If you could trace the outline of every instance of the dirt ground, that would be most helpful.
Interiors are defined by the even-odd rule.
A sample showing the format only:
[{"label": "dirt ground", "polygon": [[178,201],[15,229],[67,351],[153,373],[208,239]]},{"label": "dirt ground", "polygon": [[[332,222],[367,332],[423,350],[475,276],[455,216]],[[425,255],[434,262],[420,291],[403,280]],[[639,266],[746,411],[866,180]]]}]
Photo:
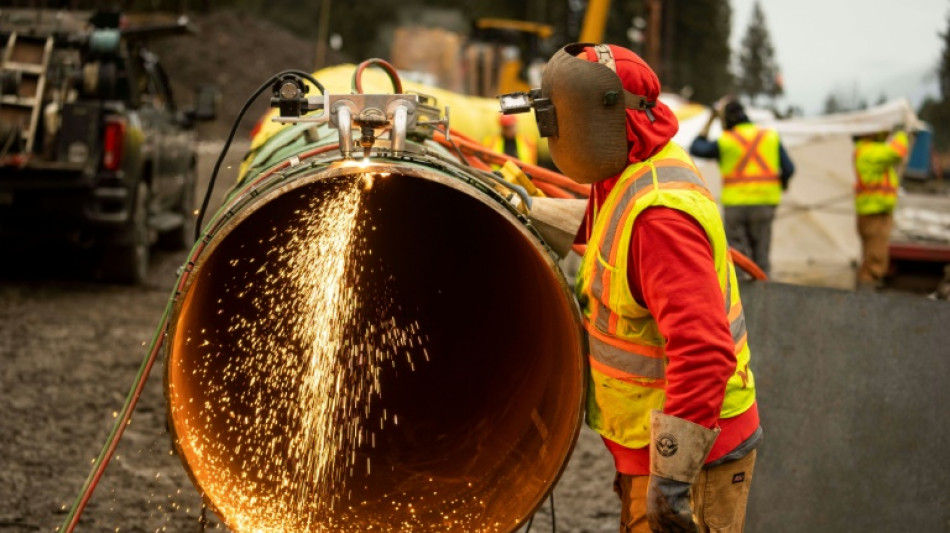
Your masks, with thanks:
[{"label": "dirt ground", "polygon": [[[238,11],[225,10],[191,16],[190,20],[195,33],[188,35],[154,40],[149,46],[161,58],[170,80],[179,107],[189,107],[194,100],[194,91],[197,86],[211,84],[219,90],[221,97],[218,115],[220,120],[199,124],[199,132],[209,138],[224,138],[239,111],[253,92],[272,75],[285,69],[298,69],[310,72],[314,70],[314,44],[258,16]],[[267,98],[261,97],[250,106],[247,119],[240,124],[238,139],[246,139],[257,117],[267,110]],[[345,63],[345,58],[331,49],[327,58],[328,64]]]},{"label": "dirt ground", "polygon": [[[0,533],[56,531],[78,494],[132,385],[186,253],[160,253],[153,257],[148,284],[138,288],[92,282],[84,278],[75,255],[41,250],[4,250],[4,265],[0,272],[0,470]],[[169,454],[172,446],[165,428],[165,408],[162,390],[162,365],[160,360],[152,371],[139,404],[110,465],[82,517],[78,531],[166,532],[199,531],[200,499],[176,456]],[[564,475],[554,491],[557,532],[616,532],[620,512],[611,489],[612,464],[598,437],[584,429]],[[217,152],[213,144],[203,147],[200,176],[205,184]],[[549,504],[542,506],[531,530],[551,531]],[[215,194],[219,199],[234,176],[226,173],[237,158],[226,163]],[[213,520],[208,529],[226,530]],[[239,157],[241,147],[232,152]]]}]

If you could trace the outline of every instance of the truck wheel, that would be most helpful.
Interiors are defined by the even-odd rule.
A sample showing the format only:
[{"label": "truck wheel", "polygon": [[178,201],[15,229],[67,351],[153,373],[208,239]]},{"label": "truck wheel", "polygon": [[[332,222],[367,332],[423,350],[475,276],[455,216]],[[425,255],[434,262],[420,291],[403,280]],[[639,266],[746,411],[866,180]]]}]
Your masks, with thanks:
[{"label": "truck wheel", "polygon": [[160,233],[158,243],[163,249],[174,250],[190,249],[194,242],[194,237],[196,218],[194,211],[197,182],[195,166],[191,166],[186,174],[181,197],[178,204],[174,208],[175,213],[181,215],[183,220],[181,225],[173,229]]},{"label": "truck wheel", "polygon": [[146,283],[150,253],[150,249],[147,206],[148,202],[149,189],[147,183],[140,181],[137,186],[130,219],[125,229],[124,244],[114,245],[107,249],[102,259],[101,269],[104,280],[136,285]]}]

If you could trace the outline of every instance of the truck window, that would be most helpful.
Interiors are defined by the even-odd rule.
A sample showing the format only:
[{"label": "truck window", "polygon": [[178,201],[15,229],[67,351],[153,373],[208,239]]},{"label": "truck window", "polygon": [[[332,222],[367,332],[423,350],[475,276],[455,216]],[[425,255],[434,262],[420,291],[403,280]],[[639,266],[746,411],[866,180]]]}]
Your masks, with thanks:
[{"label": "truck window", "polygon": [[158,110],[172,112],[174,111],[174,103],[172,100],[170,90],[163,72],[157,63],[145,64],[141,86],[142,104],[150,106]]},{"label": "truck window", "polygon": [[144,49],[140,49],[135,56],[135,84],[141,106],[163,111],[174,111],[174,106],[166,77],[152,54]]},{"label": "truck window", "polygon": [[170,83],[167,75],[163,67],[158,63],[154,63],[152,66],[152,72],[154,81],[156,86],[156,90],[162,94],[169,111],[174,111],[176,108]]}]

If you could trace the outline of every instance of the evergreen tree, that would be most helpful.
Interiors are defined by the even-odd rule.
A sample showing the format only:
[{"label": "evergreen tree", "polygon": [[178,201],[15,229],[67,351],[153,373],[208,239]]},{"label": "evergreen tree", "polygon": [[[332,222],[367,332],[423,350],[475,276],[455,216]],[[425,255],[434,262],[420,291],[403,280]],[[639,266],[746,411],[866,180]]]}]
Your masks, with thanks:
[{"label": "evergreen tree", "polygon": [[692,99],[700,103],[711,104],[733,89],[733,80],[729,67],[731,58],[729,44],[732,11],[729,3],[721,0],[663,0],[664,33],[662,43],[664,64],[658,71],[665,90],[690,94]]},{"label": "evergreen tree", "polygon": [[830,114],[842,112],[847,110],[843,103],[839,99],[836,93],[832,92],[826,98],[824,104],[824,114]]},{"label": "evergreen tree", "polygon": [[738,83],[739,92],[747,96],[754,103],[756,98],[760,95],[765,95],[773,98],[783,94],[783,88],[779,80],[779,69],[774,58],[774,50],[766,24],[764,14],[757,0],[754,6],[751,20],[741,44],[741,49],[739,53],[739,63],[740,71]]},{"label": "evergreen tree", "polygon": [[946,32],[939,35],[943,38],[944,46],[940,59],[940,63],[938,66],[938,75],[940,92],[943,102],[950,103],[950,16],[948,16],[948,28]]}]

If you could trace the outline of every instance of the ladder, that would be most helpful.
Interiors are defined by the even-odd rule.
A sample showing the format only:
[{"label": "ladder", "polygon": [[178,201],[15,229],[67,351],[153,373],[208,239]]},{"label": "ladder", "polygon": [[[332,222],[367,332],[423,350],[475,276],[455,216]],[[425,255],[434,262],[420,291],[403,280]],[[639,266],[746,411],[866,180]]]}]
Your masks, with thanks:
[{"label": "ladder", "polygon": [[0,122],[18,127],[25,154],[32,154],[37,128],[41,115],[48,67],[52,53],[54,42],[53,37],[19,35],[13,31],[9,36],[0,63],[0,88],[5,86],[15,88],[14,92],[10,94],[0,93]]}]

